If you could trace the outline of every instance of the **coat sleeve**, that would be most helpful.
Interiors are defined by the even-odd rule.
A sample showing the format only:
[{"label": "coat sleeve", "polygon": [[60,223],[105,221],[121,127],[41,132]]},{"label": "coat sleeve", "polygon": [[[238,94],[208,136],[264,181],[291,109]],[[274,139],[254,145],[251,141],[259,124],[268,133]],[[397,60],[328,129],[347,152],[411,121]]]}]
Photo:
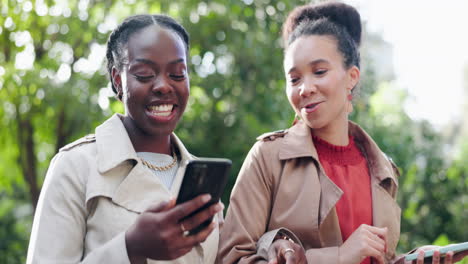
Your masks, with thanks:
[{"label": "coat sleeve", "polygon": [[[264,146],[270,143],[257,142],[247,156],[241,169],[231,195],[230,203],[225,222],[221,235],[217,261],[222,264],[241,263],[267,263],[267,255],[268,249],[274,240],[275,235],[279,232],[285,233],[298,244],[302,245],[300,241],[295,234],[291,232],[285,227],[274,230],[268,230],[268,223],[270,219],[270,214],[274,197],[275,187],[275,175],[271,172],[282,170],[278,168],[271,168],[276,165],[271,161],[273,151],[268,147]],[[337,263],[338,255],[338,247],[328,247],[326,248],[320,248],[310,249],[306,251],[306,256],[309,263]]]},{"label": "coat sleeve", "polygon": [[250,151],[243,164],[232,192],[225,222],[221,234],[218,255],[218,262],[223,264],[232,263],[259,263],[266,262],[264,258],[257,253],[257,242],[267,229],[272,201],[273,191],[272,176],[266,165],[268,161],[265,158],[264,151],[261,147],[262,142],[257,142]]},{"label": "coat sleeve", "polygon": [[56,155],[52,161],[46,176],[41,192],[35,214],[31,236],[29,244],[27,259],[28,264],[39,263],[130,263],[127,254],[125,242],[125,232],[121,233],[98,248],[90,252],[84,258],[84,242],[86,234],[86,222],[87,212],[85,202],[85,177],[79,174],[86,170],[86,164],[77,160],[72,153],[65,151]]}]

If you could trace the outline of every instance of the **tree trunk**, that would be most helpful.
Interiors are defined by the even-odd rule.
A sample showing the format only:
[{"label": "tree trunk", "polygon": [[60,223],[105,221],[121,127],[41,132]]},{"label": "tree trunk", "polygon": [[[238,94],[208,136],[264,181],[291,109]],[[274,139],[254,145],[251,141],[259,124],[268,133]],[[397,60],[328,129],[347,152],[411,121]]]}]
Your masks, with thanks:
[{"label": "tree trunk", "polygon": [[17,117],[18,131],[17,131],[19,147],[19,159],[24,178],[27,183],[28,184],[31,202],[35,210],[40,193],[37,182],[36,160],[34,140],[34,128],[31,121],[29,117],[23,120],[22,119],[17,106]]},{"label": "tree trunk", "polygon": [[62,147],[65,145],[67,138],[67,134],[65,130],[65,115],[66,117],[65,111],[65,107],[63,104],[62,106],[59,113],[56,130],[57,139],[56,141],[56,145],[55,149],[56,149],[55,153],[57,153],[61,147]]}]

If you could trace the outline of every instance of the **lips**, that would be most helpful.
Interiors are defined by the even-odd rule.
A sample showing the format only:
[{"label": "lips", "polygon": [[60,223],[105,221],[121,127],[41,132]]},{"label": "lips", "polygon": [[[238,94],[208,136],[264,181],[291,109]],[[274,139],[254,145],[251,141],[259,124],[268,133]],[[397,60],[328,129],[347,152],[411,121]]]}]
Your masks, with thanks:
[{"label": "lips", "polygon": [[317,111],[319,109],[320,105],[323,102],[315,102],[317,103],[313,103],[307,104],[305,107],[301,108],[307,113],[311,113]]}]

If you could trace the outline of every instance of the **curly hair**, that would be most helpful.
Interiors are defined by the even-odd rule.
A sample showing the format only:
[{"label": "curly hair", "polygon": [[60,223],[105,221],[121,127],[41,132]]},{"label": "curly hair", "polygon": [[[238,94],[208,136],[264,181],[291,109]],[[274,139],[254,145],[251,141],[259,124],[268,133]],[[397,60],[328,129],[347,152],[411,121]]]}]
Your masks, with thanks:
[{"label": "curly hair", "polygon": [[358,48],[361,42],[361,19],[359,14],[355,8],[347,4],[336,2],[328,2],[321,4],[300,6],[291,11],[283,25],[282,35],[285,49],[298,38],[304,35],[324,35],[334,37],[337,41],[338,49],[343,56],[345,68],[348,68],[354,65],[360,67],[360,56]]}]

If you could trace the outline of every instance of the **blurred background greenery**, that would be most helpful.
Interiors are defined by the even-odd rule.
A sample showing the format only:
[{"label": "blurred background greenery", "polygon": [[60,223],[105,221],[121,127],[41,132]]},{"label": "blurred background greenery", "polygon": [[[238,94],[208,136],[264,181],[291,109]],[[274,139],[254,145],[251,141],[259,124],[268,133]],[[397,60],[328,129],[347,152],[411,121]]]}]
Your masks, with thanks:
[{"label": "blurred background greenery", "polygon": [[[223,201],[227,204],[230,191],[243,160],[256,137],[262,133],[288,127],[294,115],[286,98],[280,39],[281,24],[290,9],[310,1],[294,0],[216,0],[203,2],[198,0],[143,1],[129,0],[113,1],[75,0],[64,1],[34,0],[0,0],[0,263],[24,263],[34,210],[49,162],[60,147],[86,134],[93,133],[95,127],[115,112],[123,112],[121,104],[114,99],[106,76],[104,54],[108,34],[126,16],[138,13],[166,13],[174,17],[186,27],[191,36],[190,60],[191,76],[191,99],[183,119],[176,131],[192,153],[198,156],[218,156],[233,159],[234,168]],[[393,82],[394,76],[390,61],[392,47],[379,36],[365,32],[361,51],[363,58],[363,77],[360,90],[351,119],[363,126],[401,170],[399,200],[402,211],[402,230],[399,251],[404,252],[422,244],[444,245],[468,240],[468,166],[466,162],[468,155],[467,127],[463,124],[456,124],[436,130],[428,122],[411,120],[403,108],[408,93]]]}]

